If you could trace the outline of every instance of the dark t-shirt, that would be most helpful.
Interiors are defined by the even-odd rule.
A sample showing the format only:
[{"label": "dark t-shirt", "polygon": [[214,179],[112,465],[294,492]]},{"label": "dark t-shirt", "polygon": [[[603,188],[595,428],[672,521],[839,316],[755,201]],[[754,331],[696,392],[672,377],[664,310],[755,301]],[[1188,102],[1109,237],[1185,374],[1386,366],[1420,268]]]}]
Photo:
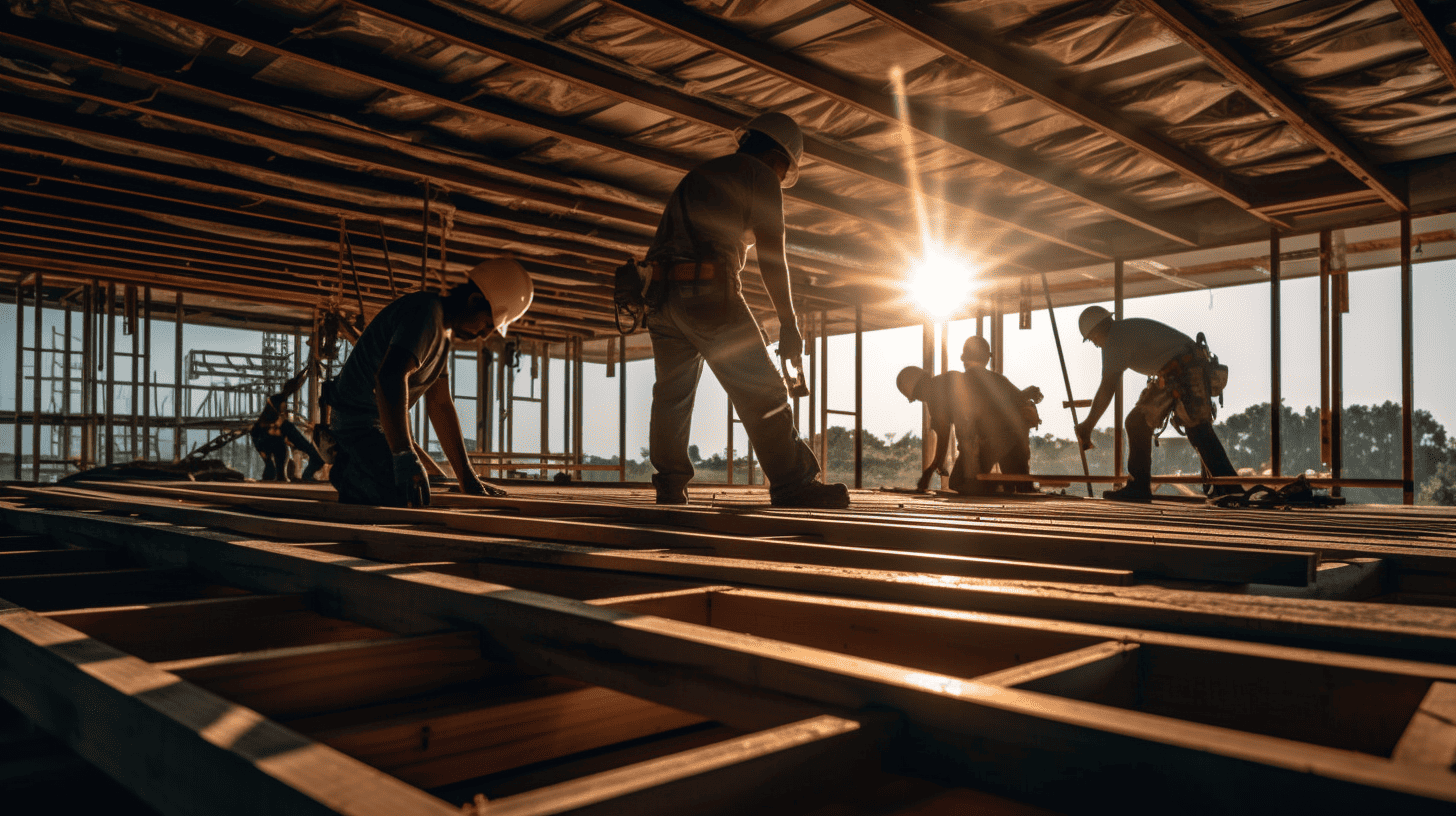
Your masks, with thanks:
[{"label": "dark t-shirt", "polygon": [[986,434],[1026,434],[1027,427],[1021,413],[1021,405],[1029,401],[1014,384],[1002,374],[984,368],[970,367],[965,371],[965,379],[971,395],[971,409],[980,432]]},{"label": "dark t-shirt", "polygon": [[378,424],[379,418],[375,394],[377,374],[390,348],[397,346],[411,353],[418,364],[407,380],[408,391],[407,404],[412,406],[439,378],[447,374],[449,343],[443,321],[443,300],[439,295],[428,292],[417,292],[398,298],[378,314],[366,328],[338,375],[332,405],[334,414],[332,422],[341,427]]}]

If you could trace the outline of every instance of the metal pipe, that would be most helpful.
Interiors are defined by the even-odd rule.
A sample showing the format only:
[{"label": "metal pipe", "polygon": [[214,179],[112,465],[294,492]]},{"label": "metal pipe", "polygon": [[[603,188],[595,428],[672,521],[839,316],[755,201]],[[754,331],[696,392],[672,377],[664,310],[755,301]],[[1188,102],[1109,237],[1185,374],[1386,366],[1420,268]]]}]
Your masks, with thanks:
[{"label": "metal pipe", "polygon": [[174,461],[180,461],[182,456],[183,440],[182,418],[184,413],[185,393],[183,386],[183,368],[182,363],[184,340],[184,294],[178,290],[175,294],[174,370]]},{"label": "metal pipe", "polygon": [[[1124,412],[1124,397],[1123,378],[1119,377],[1114,396],[1114,412],[1113,435],[1114,439],[1113,456],[1113,476],[1121,476],[1123,472],[1124,430],[1123,424]],[[1124,316],[1125,291],[1124,290],[1125,276],[1124,261],[1118,257],[1114,262],[1114,319],[1121,320]]]},{"label": "metal pipe", "polygon": [[[921,467],[922,471],[931,465],[935,447],[930,438],[932,431],[928,406],[922,400],[921,405],[922,435],[922,458]],[[922,368],[928,373],[933,373],[934,357],[934,331],[933,326],[928,320],[922,323]]]},{"label": "metal pipe", "polygon": [[[1343,310],[1340,304],[1348,302],[1348,273],[1345,269],[1338,254],[1332,250],[1330,345],[1331,361],[1330,421],[1331,439],[1331,478],[1338,480],[1342,477],[1343,459]],[[1342,492],[1338,484],[1330,489],[1332,497],[1339,497]]]},{"label": "metal pipe", "polygon": [[80,468],[84,470],[94,467],[96,463],[95,446],[95,379],[94,375],[95,335],[95,305],[96,285],[93,281],[83,288],[81,397],[81,411],[84,418],[81,434]]},{"label": "metal pipe", "polygon": [[[1075,426],[1078,422],[1076,405],[1060,338],[1052,300],[1046,275],[1043,271],[1041,275],[1041,281],[1048,312],[1049,321],[1051,325],[1061,367],[1067,398],[1067,402]],[[1079,443],[1078,447],[1085,476],[1090,476],[1090,472],[1085,451]],[[1090,479],[1086,483],[1087,494],[1089,498],[1094,496]],[[999,315],[993,328],[993,334],[1000,324],[1001,320]]]},{"label": "metal pipe", "polygon": [[128,285],[125,301],[128,305],[127,323],[131,326],[130,343],[131,371],[129,410],[129,437],[132,460],[138,459],[139,433],[137,404],[138,398],[140,358],[135,309],[136,305],[135,286]]},{"label": "metal pipe", "polygon": [[626,337],[623,335],[618,337],[619,349],[619,454],[619,481],[626,482],[626,464],[627,392]]},{"label": "metal pipe", "polygon": [[828,464],[827,450],[828,424],[829,362],[827,320],[827,310],[821,310],[821,326],[825,329],[821,332],[820,341],[820,365],[821,369],[820,400],[820,446],[819,457],[821,464],[821,470],[827,483]]},{"label": "metal pipe", "polygon": [[42,405],[42,381],[43,303],[44,296],[42,272],[36,271],[34,278],[34,344],[32,360],[33,386],[31,426],[32,434],[32,480],[38,483],[40,479],[40,437]]},{"label": "metal pipe", "polygon": [[862,307],[856,304],[855,311],[855,388],[854,395],[855,407],[854,411],[855,423],[854,452],[854,485],[856,489],[862,488],[863,450],[863,330]]},{"label": "metal pipe", "polygon": [[727,427],[726,432],[726,469],[725,482],[730,485],[734,485],[734,457],[735,427],[734,407],[730,398],[727,403],[726,414]]},{"label": "metal pipe", "polygon": [[105,363],[106,368],[105,389],[105,436],[106,442],[105,465],[114,465],[115,431],[114,425],[115,405],[115,378],[116,316],[115,311],[116,283],[108,283],[106,287],[106,346]]},{"label": "metal pipe", "polygon": [[152,341],[151,310],[151,287],[143,287],[142,313],[143,351],[143,432],[142,436],[144,453],[142,458],[149,459],[151,450],[151,438],[153,431],[151,419],[151,363]]},{"label": "metal pipe", "polygon": [[1320,435],[1321,466],[1328,467],[1331,460],[1330,405],[1330,291],[1330,274],[1332,246],[1330,230],[1321,230],[1319,234],[1319,312],[1320,334]]},{"label": "metal pipe", "polygon": [[[549,423],[550,409],[550,366],[549,345],[543,341],[540,345],[540,376],[541,380],[540,407],[540,453],[545,454],[550,453]],[[543,466],[542,474],[543,478],[550,478]]]},{"label": "metal pipe", "polygon": [[1270,315],[1270,474],[1280,477],[1282,469],[1282,445],[1281,430],[1282,408],[1281,379],[1281,272],[1280,237],[1276,228],[1271,228],[1269,242]]},{"label": "metal pipe", "polygon": [[23,387],[24,341],[24,287],[22,277],[18,275],[15,286],[15,313],[16,317],[14,405],[14,411],[12,419],[13,429],[13,476],[16,481],[22,480],[22,447],[23,439],[21,427],[21,416],[24,393]]},{"label": "metal pipe", "polygon": [[1401,306],[1401,360],[1402,406],[1401,412],[1403,504],[1413,505],[1415,500],[1413,410],[1413,282],[1411,218],[1408,210],[1400,214],[1401,245],[1400,250],[1401,271],[1400,284]]},{"label": "metal pipe", "polygon": [[73,412],[70,396],[73,383],[71,373],[71,359],[74,352],[74,345],[72,336],[73,326],[72,307],[68,299],[62,298],[62,305],[64,309],[64,351],[62,372],[63,384],[63,394],[59,410],[62,420],[62,458],[68,462],[71,458],[71,439],[70,418]]}]

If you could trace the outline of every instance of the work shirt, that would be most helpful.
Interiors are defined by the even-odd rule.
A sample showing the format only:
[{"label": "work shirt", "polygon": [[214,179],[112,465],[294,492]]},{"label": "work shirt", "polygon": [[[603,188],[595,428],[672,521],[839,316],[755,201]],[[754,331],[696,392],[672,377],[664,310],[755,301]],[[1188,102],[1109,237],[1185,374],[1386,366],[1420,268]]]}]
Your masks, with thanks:
[{"label": "work shirt", "polygon": [[1172,360],[1195,345],[1193,339],[1175,329],[1157,321],[1141,318],[1127,318],[1109,322],[1106,340],[1102,345],[1103,367],[1102,377],[1104,382],[1119,376],[1128,369],[1147,376],[1153,376]]},{"label": "work shirt", "polygon": [[782,193],[778,177],[770,166],[756,157],[736,153],[707,161],[684,176],[672,194],[660,220],[654,240],[646,255],[646,260],[667,263],[702,261],[722,265],[730,274],[734,293],[741,291],[740,273],[746,262],[747,252],[755,243],[754,229],[782,233],[784,229]]},{"label": "work shirt", "polygon": [[443,298],[435,293],[417,292],[399,298],[385,308],[369,323],[338,375],[331,405],[334,413],[331,423],[343,427],[378,425],[379,415],[375,394],[377,374],[390,348],[397,347],[409,352],[417,362],[417,366],[407,377],[407,406],[412,406],[439,378],[447,373],[449,342],[443,319]]},{"label": "work shirt", "polygon": [[970,392],[972,409],[980,432],[987,434],[1025,435],[1029,427],[1022,415],[1021,405],[1030,402],[1013,383],[1000,373],[976,366],[968,366],[963,375]]}]

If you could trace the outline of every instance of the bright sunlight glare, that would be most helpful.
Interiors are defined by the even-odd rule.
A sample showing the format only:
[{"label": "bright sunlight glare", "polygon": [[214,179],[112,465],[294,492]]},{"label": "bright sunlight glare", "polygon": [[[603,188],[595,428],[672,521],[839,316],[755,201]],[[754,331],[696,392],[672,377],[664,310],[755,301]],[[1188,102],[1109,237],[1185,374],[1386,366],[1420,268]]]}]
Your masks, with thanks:
[{"label": "bright sunlight glare", "polygon": [[975,288],[974,278],[975,268],[966,258],[940,250],[928,250],[924,257],[913,263],[907,290],[913,300],[932,317],[938,319],[947,317],[965,305]]}]

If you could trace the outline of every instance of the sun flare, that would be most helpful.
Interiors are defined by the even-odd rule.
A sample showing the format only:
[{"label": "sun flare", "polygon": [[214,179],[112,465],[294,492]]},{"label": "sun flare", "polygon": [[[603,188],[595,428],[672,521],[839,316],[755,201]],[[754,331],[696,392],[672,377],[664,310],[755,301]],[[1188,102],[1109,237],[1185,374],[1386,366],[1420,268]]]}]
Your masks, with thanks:
[{"label": "sun flare", "polygon": [[965,305],[976,288],[975,280],[976,270],[973,264],[965,257],[939,250],[927,250],[924,256],[913,263],[907,291],[916,304],[934,318],[945,318]]}]

